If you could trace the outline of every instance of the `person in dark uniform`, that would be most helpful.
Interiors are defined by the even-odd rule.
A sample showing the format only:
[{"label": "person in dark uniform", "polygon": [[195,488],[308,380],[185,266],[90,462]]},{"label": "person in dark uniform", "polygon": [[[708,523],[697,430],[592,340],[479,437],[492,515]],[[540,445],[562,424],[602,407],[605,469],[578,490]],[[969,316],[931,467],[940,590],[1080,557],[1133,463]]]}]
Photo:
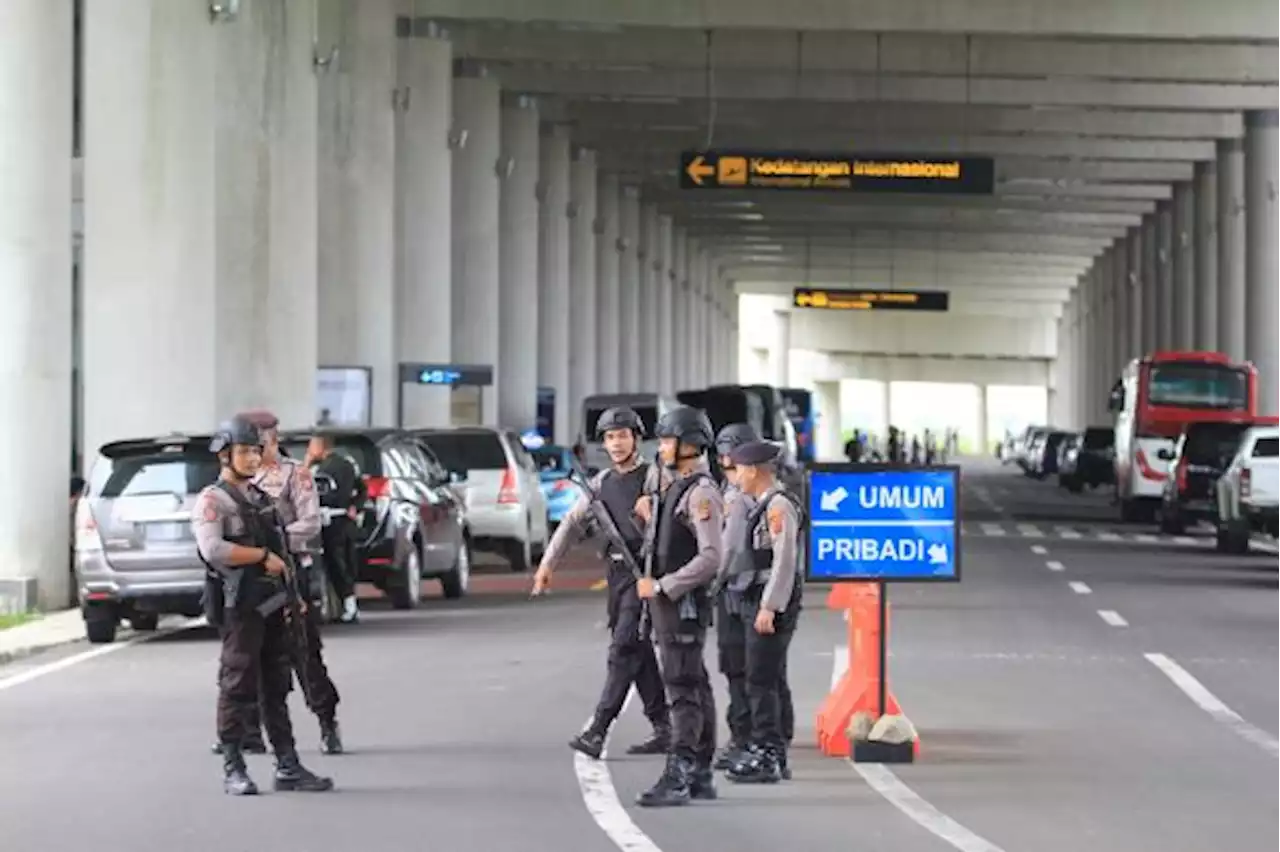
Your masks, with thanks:
[{"label": "person in dark uniform", "polygon": [[224,767],[224,792],[234,795],[255,795],[259,789],[248,775],[241,744],[256,731],[260,700],[262,719],[276,759],[275,790],[322,791],[333,789],[333,780],[314,775],[301,764],[297,753],[286,699],[291,688],[292,650],[280,578],[286,569],[284,555],[268,549],[273,500],[252,483],[261,466],[263,441],[258,428],[249,419],[237,416],[212,438],[210,447],[221,463],[220,481],[200,491],[193,508],[192,525],[199,552],[219,581],[206,585],[206,611],[219,627],[222,642],[216,724]]},{"label": "person in dark uniform", "polygon": [[707,629],[713,617],[709,591],[720,565],[724,500],[709,473],[707,453],[714,446],[714,433],[705,413],[687,406],[678,406],[659,419],[656,429],[664,470],[654,472],[635,510],[646,525],[646,559],[649,575],[637,582],[638,595],[649,602],[653,632],[659,647],[661,666],[672,714],[672,742],[665,769],[653,787],[639,795],[638,804],[648,807],[682,805],[693,799],[715,799],[713,764],[716,741],[716,715],[712,688],[703,657]]},{"label": "person in dark uniform", "polygon": [[789,703],[789,691],[786,687],[786,662],[790,642],[798,621],[801,605],[802,578],[799,572],[799,538],[800,514],[793,495],[779,487],[775,473],[780,449],[765,441],[740,445],[730,454],[738,473],[740,487],[757,501],[746,522],[748,548],[754,568],[748,577],[744,604],[753,621],[746,631],[747,685],[751,708],[751,742],[748,754],[726,773],[732,781],[744,783],[774,783],[789,775],[786,753],[788,739],[783,718],[785,704]]},{"label": "person in dark uniform", "polygon": [[322,475],[332,482],[333,488],[319,496],[321,508],[331,510],[330,516],[321,529],[324,568],[330,585],[343,604],[341,620],[348,623],[358,621],[358,606],[354,588],[356,576],[355,564],[355,518],[358,508],[368,494],[365,484],[350,459],[335,451],[332,434],[321,432],[312,437],[308,447],[306,462],[316,475]]},{"label": "person in dark uniform", "polygon": [[[641,603],[636,593],[636,579],[613,543],[607,545],[608,625],[611,632],[606,680],[595,712],[587,728],[570,741],[570,747],[597,760],[602,754],[609,729],[620,714],[628,691],[634,683],[654,732],[648,740],[628,748],[628,754],[663,754],[670,747],[670,723],[669,710],[653,644],[641,633]],[[639,456],[639,444],[644,428],[640,416],[630,408],[621,407],[605,410],[596,422],[596,434],[610,457],[612,468],[595,475],[589,483],[617,528],[633,558],[640,561],[643,538],[632,514],[649,468]],[[548,590],[553,571],[572,544],[577,532],[591,518],[591,497],[584,493],[565,515],[547,547],[534,579],[535,596]]]},{"label": "person in dark uniform", "polygon": [[735,556],[745,538],[744,525],[755,499],[743,493],[737,484],[737,472],[730,455],[733,449],[745,443],[759,441],[759,436],[751,425],[744,423],[726,425],[716,437],[716,452],[724,479],[721,485],[725,505],[722,558],[715,582],[716,628],[719,671],[726,677],[729,701],[726,720],[730,735],[729,741],[715,758],[714,769],[727,770],[741,760],[750,741],[751,716],[746,681],[746,623],[744,619],[743,588],[732,570],[737,561]]}]

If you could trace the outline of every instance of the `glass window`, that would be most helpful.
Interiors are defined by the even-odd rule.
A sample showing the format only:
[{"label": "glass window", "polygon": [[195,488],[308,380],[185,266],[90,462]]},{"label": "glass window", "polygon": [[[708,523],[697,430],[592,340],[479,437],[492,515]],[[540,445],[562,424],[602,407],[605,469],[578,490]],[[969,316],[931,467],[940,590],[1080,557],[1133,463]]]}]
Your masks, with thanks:
[{"label": "glass window", "polygon": [[1096,450],[1105,449],[1114,445],[1114,430],[1101,428],[1091,428],[1085,431],[1083,442],[1084,449]]},{"label": "glass window", "polygon": [[462,472],[473,470],[502,470],[508,466],[508,459],[497,433],[485,431],[426,432],[419,437],[432,451],[443,465],[452,470]]},{"label": "glass window", "polygon": [[1256,440],[1253,450],[1252,457],[1262,457],[1273,458],[1280,455],[1280,438],[1274,437],[1264,437]]},{"label": "glass window", "polygon": [[1196,424],[1184,435],[1181,455],[1187,459],[1188,463],[1211,465],[1223,464],[1234,455],[1239,445],[1241,437],[1248,427],[1242,424]]},{"label": "glass window", "polygon": [[172,449],[150,446],[99,458],[92,471],[89,486],[89,497],[108,498],[171,494],[181,497],[194,494],[216,481],[220,471],[219,459],[211,453],[184,446]]},{"label": "glass window", "polygon": [[1210,364],[1186,363],[1166,363],[1151,366],[1147,403],[1154,406],[1164,406],[1234,410],[1245,410],[1248,403],[1248,374],[1242,370]]},{"label": "glass window", "polygon": [[390,478],[406,478],[410,476],[409,464],[401,449],[395,445],[387,445],[382,448],[382,455],[384,470],[384,475]]}]

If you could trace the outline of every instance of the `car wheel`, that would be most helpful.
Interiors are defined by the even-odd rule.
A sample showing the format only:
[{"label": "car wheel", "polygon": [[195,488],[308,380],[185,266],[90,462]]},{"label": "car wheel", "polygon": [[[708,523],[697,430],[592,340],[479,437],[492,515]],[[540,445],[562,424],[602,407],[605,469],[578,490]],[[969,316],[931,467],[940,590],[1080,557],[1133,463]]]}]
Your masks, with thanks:
[{"label": "car wheel", "polygon": [[516,573],[525,573],[529,571],[531,560],[531,544],[528,539],[522,540],[510,540],[506,547],[510,570]]},{"label": "car wheel", "polygon": [[455,563],[450,572],[440,577],[443,594],[446,599],[458,599],[464,596],[468,590],[471,567],[471,558],[470,543],[468,539],[464,538],[457,552]]},{"label": "car wheel", "polygon": [[134,631],[151,632],[158,629],[159,614],[155,613],[136,613],[129,617],[130,625]]},{"label": "car wheel", "polygon": [[119,620],[113,608],[104,606],[91,606],[82,610],[85,623],[86,635],[90,643],[97,644],[109,644],[113,642],[116,636]]},{"label": "car wheel", "polygon": [[392,604],[395,609],[404,610],[416,608],[420,601],[422,580],[420,552],[416,540],[404,561],[401,571],[401,578],[399,583],[391,586],[389,590]]},{"label": "car wheel", "polygon": [[1185,525],[1179,512],[1175,509],[1165,506],[1160,509],[1159,524],[1161,531],[1166,534],[1173,535],[1182,535],[1185,531]]},{"label": "car wheel", "polygon": [[1248,553],[1250,548],[1250,538],[1248,528],[1238,523],[1229,522],[1225,529],[1225,553],[1239,555]]}]

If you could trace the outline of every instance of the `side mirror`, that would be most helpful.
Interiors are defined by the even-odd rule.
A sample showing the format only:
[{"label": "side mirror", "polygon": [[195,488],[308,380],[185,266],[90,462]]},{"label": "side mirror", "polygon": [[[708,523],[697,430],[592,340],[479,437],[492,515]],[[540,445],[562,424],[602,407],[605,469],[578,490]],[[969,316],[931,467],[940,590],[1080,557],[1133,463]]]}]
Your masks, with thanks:
[{"label": "side mirror", "polygon": [[1123,411],[1125,400],[1123,384],[1117,383],[1110,392],[1108,400],[1108,411],[1112,413]]},{"label": "side mirror", "polygon": [[466,482],[468,478],[466,471],[450,471],[448,477],[448,482],[451,484],[460,484]]},{"label": "side mirror", "polygon": [[1156,454],[1158,459],[1164,461],[1172,461],[1174,458],[1174,453],[1170,450],[1166,448],[1159,449]]}]

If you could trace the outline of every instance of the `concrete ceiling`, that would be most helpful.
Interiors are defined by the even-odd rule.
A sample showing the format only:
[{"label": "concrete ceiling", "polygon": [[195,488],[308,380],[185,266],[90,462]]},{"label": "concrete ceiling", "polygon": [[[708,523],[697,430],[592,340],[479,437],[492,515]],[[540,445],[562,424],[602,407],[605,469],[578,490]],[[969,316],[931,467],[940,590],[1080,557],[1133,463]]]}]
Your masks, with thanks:
[{"label": "concrete ceiling", "polygon": [[[948,289],[969,306],[1032,303],[1053,316],[1090,260],[1172,194],[1172,184],[1192,179],[1195,162],[1213,159],[1217,141],[1243,135],[1242,109],[1276,109],[1280,69],[1275,0],[986,0],[868,0],[856,3],[760,0],[404,0],[419,22],[443,26],[460,60],[498,76],[507,91],[535,96],[545,120],[570,126],[575,143],[596,150],[598,160],[709,246],[741,292],[784,292],[796,282],[886,286],[892,281]],[[996,164],[995,193],[987,198],[681,190],[678,185],[679,152],[713,147],[797,151],[992,156]]]}]

